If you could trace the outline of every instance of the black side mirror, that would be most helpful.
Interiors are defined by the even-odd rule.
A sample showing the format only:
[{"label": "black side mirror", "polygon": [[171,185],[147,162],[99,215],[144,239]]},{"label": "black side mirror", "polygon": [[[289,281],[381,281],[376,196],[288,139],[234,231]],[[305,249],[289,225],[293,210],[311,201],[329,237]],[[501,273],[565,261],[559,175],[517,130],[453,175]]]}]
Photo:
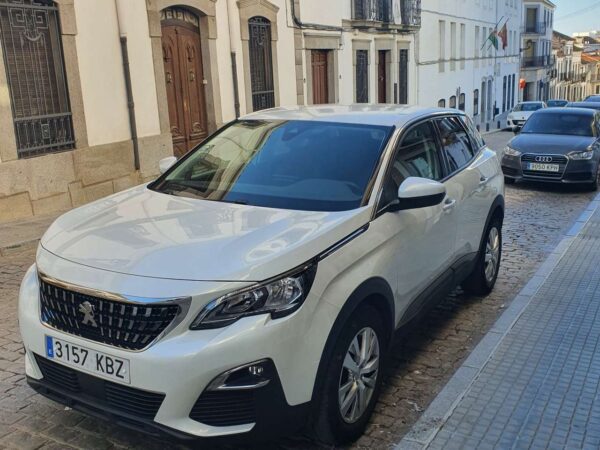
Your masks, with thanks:
[{"label": "black side mirror", "polygon": [[424,208],[439,205],[443,201],[446,196],[446,188],[442,183],[424,178],[414,177],[409,177],[401,184],[398,190],[398,199],[388,206],[387,211],[393,212]]}]

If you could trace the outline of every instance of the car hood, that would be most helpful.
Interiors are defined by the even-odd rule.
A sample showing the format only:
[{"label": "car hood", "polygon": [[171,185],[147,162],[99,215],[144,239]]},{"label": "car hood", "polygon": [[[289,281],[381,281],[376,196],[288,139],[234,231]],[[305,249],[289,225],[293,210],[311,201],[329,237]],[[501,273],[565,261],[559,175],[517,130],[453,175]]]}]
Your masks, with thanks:
[{"label": "car hood", "polygon": [[533,134],[521,134],[513,138],[509,143],[510,147],[523,153],[558,154],[566,154],[575,151],[585,151],[594,141],[594,137],[557,135]]},{"label": "car hood", "polygon": [[146,277],[201,281],[261,281],[303,264],[362,226],[369,221],[369,207],[343,212],[313,212],[275,209],[216,202],[173,196],[152,191],[142,185],[79,208],[63,215],[50,227],[41,240],[42,247],[57,256],[76,263],[103,270]]},{"label": "car hood", "polygon": [[510,120],[527,120],[533,113],[533,111],[521,111],[517,112],[513,112],[509,113],[508,118]]}]

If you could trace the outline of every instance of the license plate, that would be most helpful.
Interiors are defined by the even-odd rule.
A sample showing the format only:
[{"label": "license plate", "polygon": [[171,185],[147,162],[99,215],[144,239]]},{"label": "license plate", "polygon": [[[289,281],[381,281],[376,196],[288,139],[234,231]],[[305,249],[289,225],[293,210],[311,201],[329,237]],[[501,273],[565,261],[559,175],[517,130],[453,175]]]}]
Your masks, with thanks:
[{"label": "license plate", "polygon": [[528,170],[536,171],[553,172],[559,172],[561,167],[557,164],[534,163],[529,163],[528,166]]},{"label": "license plate", "polygon": [[86,372],[106,378],[130,384],[129,360],[114,356],[65,341],[61,339],[57,339],[50,336],[45,336],[47,358],[51,359]]}]

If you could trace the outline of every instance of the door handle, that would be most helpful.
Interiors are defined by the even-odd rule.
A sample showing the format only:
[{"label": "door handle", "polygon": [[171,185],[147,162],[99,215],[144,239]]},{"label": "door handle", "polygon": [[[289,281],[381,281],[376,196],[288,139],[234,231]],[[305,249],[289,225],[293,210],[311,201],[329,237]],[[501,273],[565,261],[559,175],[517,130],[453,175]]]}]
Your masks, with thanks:
[{"label": "door handle", "polygon": [[446,213],[451,213],[454,209],[456,205],[456,201],[455,199],[447,198],[442,208],[445,214]]},{"label": "door handle", "polygon": [[478,189],[476,189],[476,192],[479,193],[483,192],[489,180],[489,178],[484,176],[481,176],[478,186]]}]

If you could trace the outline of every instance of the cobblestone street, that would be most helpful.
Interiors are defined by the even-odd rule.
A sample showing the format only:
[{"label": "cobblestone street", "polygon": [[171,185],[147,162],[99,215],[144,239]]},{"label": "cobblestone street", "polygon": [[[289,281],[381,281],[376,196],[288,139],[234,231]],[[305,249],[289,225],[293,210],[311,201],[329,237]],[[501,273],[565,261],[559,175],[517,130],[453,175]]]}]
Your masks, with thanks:
[{"label": "cobblestone street", "polygon": [[[383,391],[372,422],[365,435],[355,444],[355,448],[387,448],[401,439],[462,362],[561,238],[563,234],[596,194],[573,187],[519,184],[507,188],[507,207],[504,228],[504,251],[500,275],[494,292],[486,298],[466,296],[459,291],[434,310],[411,332],[396,343],[384,383]],[[25,383],[21,343],[17,323],[17,295],[22,276],[34,259],[34,250],[29,250],[0,258],[0,448],[95,448],[165,448],[168,444],[86,416],[49,401],[34,393]],[[513,134],[504,132],[487,136],[488,145],[498,151],[504,147]],[[299,437],[272,444],[274,447],[297,448],[314,448],[315,444]]]}]

